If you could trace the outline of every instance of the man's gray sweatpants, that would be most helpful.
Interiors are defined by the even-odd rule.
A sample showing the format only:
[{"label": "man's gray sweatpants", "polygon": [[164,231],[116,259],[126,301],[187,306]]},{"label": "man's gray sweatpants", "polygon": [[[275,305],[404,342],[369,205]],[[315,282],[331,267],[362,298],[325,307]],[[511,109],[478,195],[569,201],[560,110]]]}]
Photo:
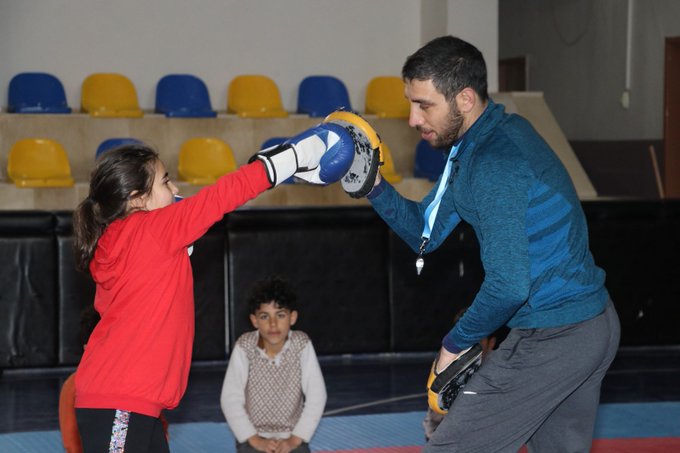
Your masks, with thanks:
[{"label": "man's gray sweatpants", "polygon": [[526,442],[530,453],[588,452],[591,447],[593,430],[599,402],[601,382],[618,349],[620,330],[619,320],[611,300],[603,313],[592,319],[576,324],[555,328],[533,329],[512,329],[499,348],[491,353],[460,394],[422,453],[446,452],[475,453],[516,452]]}]

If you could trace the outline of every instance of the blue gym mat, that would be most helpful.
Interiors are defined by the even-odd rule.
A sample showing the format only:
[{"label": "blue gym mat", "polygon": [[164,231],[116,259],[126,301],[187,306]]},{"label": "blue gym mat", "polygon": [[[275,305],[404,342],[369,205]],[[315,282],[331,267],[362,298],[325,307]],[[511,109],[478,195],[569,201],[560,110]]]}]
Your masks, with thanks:
[{"label": "blue gym mat", "polygon": [[[422,446],[424,442],[422,423],[424,412],[414,412],[348,416],[323,417],[310,446],[315,451],[351,450],[392,447]],[[602,404],[599,409],[595,430],[595,439],[680,437],[680,402]],[[170,448],[173,453],[218,452],[235,452],[235,441],[226,423],[202,422],[170,425]],[[0,451],[4,453],[40,453],[63,452],[59,431],[38,431],[0,434]]]}]

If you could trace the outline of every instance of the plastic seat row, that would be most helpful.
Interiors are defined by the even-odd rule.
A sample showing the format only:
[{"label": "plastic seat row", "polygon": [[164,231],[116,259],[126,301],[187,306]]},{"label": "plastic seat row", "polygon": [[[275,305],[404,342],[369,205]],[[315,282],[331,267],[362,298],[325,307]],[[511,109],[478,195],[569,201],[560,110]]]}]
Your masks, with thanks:
[{"label": "plastic seat row", "polygon": [[[83,81],[81,93],[81,110],[95,117],[140,117],[144,114],[139,105],[135,86],[127,76],[116,73],[96,73],[90,75]],[[11,113],[71,113],[72,109],[68,106],[63,85],[57,77],[48,73],[19,73],[9,83],[7,111]],[[155,112],[164,114],[168,117],[214,117],[218,114],[212,107],[207,87],[201,79],[191,74],[169,74],[160,79],[156,88]],[[288,113],[283,107],[279,90],[275,82],[266,75],[238,75],[229,84],[227,98],[227,112],[250,118],[265,117],[287,117]],[[315,75],[304,78],[299,85],[297,113],[304,114],[314,117],[322,117],[338,109],[353,110],[345,84],[336,77],[325,75]],[[409,113],[409,105],[403,94],[404,87],[401,78],[394,76],[379,76],[370,80],[366,92],[365,113],[387,118],[407,118]]]},{"label": "plastic seat row", "polygon": [[[57,141],[43,138],[28,138],[17,141],[11,148],[8,156],[7,173],[9,178],[18,187],[72,187],[74,183],[67,153],[63,146]],[[236,169],[236,164],[231,147],[221,139],[206,137],[191,138],[183,143],[179,152],[178,172],[180,179],[195,185],[204,185],[214,183],[218,177]],[[126,138],[111,138],[103,141],[96,150],[95,158],[112,149],[129,144],[142,144],[139,139],[124,137]]]},{"label": "plastic seat row", "polygon": [[[30,138],[20,140],[13,145],[9,153],[7,170],[9,178],[19,187],[70,187],[74,185],[67,153],[61,144],[53,140],[41,138]],[[237,167],[232,148],[229,144],[217,138],[205,137],[198,137],[187,140],[182,144],[179,152],[178,173],[180,179],[194,185],[204,185],[214,183],[221,175],[234,171]],[[414,172],[414,177],[436,180],[443,170],[446,158],[443,152],[431,149],[427,143],[422,141],[417,145]],[[391,151],[387,145],[383,143],[382,150],[383,165],[380,172],[389,183],[401,182],[402,176],[396,172]],[[127,144],[142,144],[140,140],[130,137],[105,139],[96,149],[95,159],[108,150]],[[260,145],[263,149],[282,143],[287,137],[272,137]],[[294,182],[291,178],[288,183]]]}]

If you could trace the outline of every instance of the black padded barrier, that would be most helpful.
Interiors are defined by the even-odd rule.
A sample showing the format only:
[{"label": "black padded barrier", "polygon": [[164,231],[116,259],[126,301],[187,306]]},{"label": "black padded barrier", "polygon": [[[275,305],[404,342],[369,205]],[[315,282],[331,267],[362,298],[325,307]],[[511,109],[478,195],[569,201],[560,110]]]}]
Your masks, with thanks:
[{"label": "black padded barrier", "polygon": [[227,356],[227,349],[225,331],[225,273],[224,269],[225,245],[224,223],[221,221],[214,225],[194,244],[192,253],[190,257],[194,280],[195,322],[195,334],[192,359],[196,361],[217,360],[225,360]]},{"label": "black padded barrier", "polygon": [[[225,360],[236,337],[251,329],[245,303],[254,282],[276,272],[287,277],[297,292],[300,304],[300,317],[296,327],[309,333],[319,354],[329,354],[436,351],[459,310],[472,302],[484,275],[475,234],[467,224],[461,224],[436,252],[426,255],[422,275],[415,275],[415,254],[385,224],[370,207],[310,209],[242,210],[230,213],[195,243],[192,259],[196,313],[195,361]],[[94,285],[87,275],[75,271],[72,248],[71,212],[1,211],[0,224],[0,368],[20,368],[76,365],[82,352],[79,335],[81,311],[94,298]],[[658,201],[595,201],[582,203],[589,226],[591,249],[596,263],[607,271],[607,285],[621,318],[623,346],[680,345],[680,303],[680,200]]]},{"label": "black padded barrier", "polygon": [[680,200],[658,202],[635,201],[617,202],[584,202],[583,206],[588,220],[590,245],[595,262],[607,272],[606,284],[619,314],[622,326],[621,344],[627,346],[638,346],[680,344],[680,330],[677,325],[680,320]]},{"label": "black padded barrier", "polygon": [[60,211],[55,213],[56,224],[55,229],[56,236],[57,258],[59,263],[57,275],[58,289],[58,311],[59,315],[58,322],[59,327],[58,334],[58,360],[60,365],[76,365],[82,356],[83,350],[81,335],[81,320],[82,314],[86,307],[94,303],[95,285],[89,274],[76,270],[73,246],[73,228],[71,211]]},{"label": "black padded barrier", "polygon": [[484,274],[479,255],[479,246],[473,230],[468,224],[463,222],[452,233],[436,250],[424,256],[425,265],[418,276],[415,265],[417,254],[394,233],[390,232],[390,303],[392,334],[391,341],[392,351],[437,351],[441,346],[442,337],[453,327],[455,316],[472,302],[483,279]]},{"label": "black padded barrier", "polygon": [[57,363],[57,288],[55,276],[57,271],[57,263],[53,233],[54,227],[54,218],[51,213],[30,211],[3,211],[0,220],[0,368],[51,366]]},{"label": "black padded barrier", "polygon": [[297,328],[309,334],[318,354],[371,353],[388,351],[390,323],[388,297],[386,226],[370,208],[319,209],[238,211],[227,215],[228,255],[228,296],[231,345],[241,333],[252,329],[249,319],[246,300],[255,282],[272,274],[280,274],[290,281],[298,296],[299,312]]}]

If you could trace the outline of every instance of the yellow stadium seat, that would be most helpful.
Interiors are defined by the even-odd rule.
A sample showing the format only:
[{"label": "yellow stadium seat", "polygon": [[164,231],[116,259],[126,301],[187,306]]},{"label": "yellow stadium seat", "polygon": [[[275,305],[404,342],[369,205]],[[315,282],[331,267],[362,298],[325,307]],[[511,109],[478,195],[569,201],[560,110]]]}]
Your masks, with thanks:
[{"label": "yellow stadium seat", "polygon": [[403,176],[396,172],[392,155],[391,151],[387,145],[384,141],[380,146],[381,156],[383,163],[380,170],[382,177],[386,179],[389,183],[394,184],[400,182]]},{"label": "yellow stadium seat", "polygon": [[81,96],[81,109],[94,117],[143,117],[143,112],[139,106],[136,90],[132,82],[125,75],[114,73],[96,73],[88,76],[83,82]]},{"label": "yellow stadium seat", "polygon": [[408,101],[404,95],[404,84],[401,78],[396,76],[379,76],[370,80],[367,87],[365,109],[365,114],[374,114],[381,118],[408,118],[410,106]]},{"label": "yellow stadium seat", "polygon": [[275,82],[271,79],[262,75],[239,75],[230,82],[228,89],[227,100],[227,112],[236,114],[245,118],[287,117],[288,113],[283,107],[279,90]]},{"label": "yellow stadium seat", "polygon": [[72,187],[74,183],[67,154],[62,145],[55,141],[49,139],[33,138],[21,139],[13,145],[9,153],[7,171],[9,177],[17,187]]},{"label": "yellow stadium seat", "polygon": [[180,149],[179,155],[178,172],[180,179],[188,182],[194,185],[205,185],[215,183],[219,177],[225,174],[236,170],[236,164],[232,149],[228,143],[216,138],[200,137],[190,139],[183,143]]}]

